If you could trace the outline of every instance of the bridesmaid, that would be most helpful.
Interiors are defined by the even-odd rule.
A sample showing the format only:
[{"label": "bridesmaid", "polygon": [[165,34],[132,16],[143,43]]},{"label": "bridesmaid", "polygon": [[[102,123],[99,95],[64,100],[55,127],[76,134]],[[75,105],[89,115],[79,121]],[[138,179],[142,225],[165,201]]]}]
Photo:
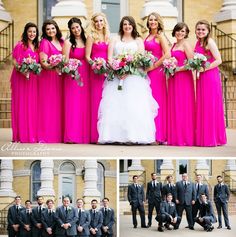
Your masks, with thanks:
[{"label": "bridesmaid", "polygon": [[70,58],[75,58],[80,60],[83,65],[79,67],[78,71],[80,75],[84,86],[80,87],[77,82],[68,75],[66,77],[64,83],[64,96],[65,100],[64,105],[65,125],[64,132],[64,143],[90,143],[90,130],[89,97],[89,70],[88,64],[85,59],[85,47],[86,39],[83,27],[80,19],[74,17],[70,19],[68,23],[68,27],[70,31],[69,39],[66,40],[63,47],[63,53],[66,57],[67,61]]},{"label": "bridesmaid", "polygon": [[29,56],[36,59],[37,62],[39,62],[38,48],[38,38],[39,34],[37,26],[33,23],[30,22],[25,25],[24,30],[21,41],[17,43],[13,51],[13,60],[14,68],[11,77],[11,82],[12,98],[11,102],[12,114],[12,129],[13,133],[12,140],[15,142],[30,143],[34,143],[38,141],[37,134],[37,120],[38,116],[37,105],[37,101],[38,97],[37,92],[37,78],[39,77],[32,73],[30,73],[29,79],[26,79],[26,75],[18,71],[17,64],[21,64],[23,59]]},{"label": "bridesmaid", "polygon": [[215,42],[210,36],[210,32],[211,30],[210,25],[207,21],[203,20],[198,22],[197,23],[195,28],[196,32],[196,36],[198,40],[195,47],[195,52],[203,54],[207,56],[210,65],[205,71],[200,73],[200,77],[197,81],[197,90],[196,97],[197,107],[196,112],[197,116],[196,129],[196,146],[214,146],[223,145],[227,143],[226,132],[224,118],[224,114],[222,93],[221,86],[220,73],[218,67],[222,62],[220,53]]},{"label": "bridesmaid", "polygon": [[151,81],[152,94],[155,99],[158,103],[159,106],[158,115],[155,119],[156,131],[156,141],[160,144],[166,143],[167,139],[167,91],[166,78],[163,72],[162,63],[164,59],[170,57],[170,51],[167,40],[164,34],[163,35],[164,27],[163,20],[159,14],[155,12],[148,15],[147,22],[147,26],[149,30],[149,34],[144,42],[145,50],[150,51],[158,60],[154,65],[154,66],[148,69],[148,75]]},{"label": "bridesmaid", "polygon": [[[86,44],[86,58],[89,62],[97,57],[101,57],[107,60],[107,55],[109,36],[110,33],[108,23],[105,14],[101,13],[97,13],[92,16],[91,21],[92,25],[91,34],[88,36]],[[91,143],[97,143],[98,139],[97,120],[98,122],[98,110],[99,106],[102,96],[102,91],[104,80],[105,79],[104,75],[100,75],[96,74],[91,70],[90,72],[91,84],[91,139]]]},{"label": "bridesmaid", "polygon": [[192,146],[196,143],[194,142],[195,132],[195,102],[194,83],[193,79],[192,72],[184,69],[184,61],[189,58],[193,58],[193,51],[189,43],[186,39],[189,33],[189,29],[187,25],[181,22],[176,25],[173,30],[172,36],[176,38],[177,42],[173,46],[171,50],[171,56],[177,58],[179,70],[173,76],[168,79],[168,129],[167,140],[169,145],[184,146]]},{"label": "bridesmaid", "polygon": [[62,134],[63,130],[62,123],[62,96],[63,92],[62,89],[63,82],[62,78],[55,69],[51,69],[51,67],[48,62],[49,56],[57,54],[61,54],[63,45],[62,34],[57,24],[54,20],[47,20],[43,23],[42,30],[42,39],[40,43],[40,61],[43,68],[39,80],[39,117],[38,126],[39,142],[52,143],[57,143],[62,142]]}]

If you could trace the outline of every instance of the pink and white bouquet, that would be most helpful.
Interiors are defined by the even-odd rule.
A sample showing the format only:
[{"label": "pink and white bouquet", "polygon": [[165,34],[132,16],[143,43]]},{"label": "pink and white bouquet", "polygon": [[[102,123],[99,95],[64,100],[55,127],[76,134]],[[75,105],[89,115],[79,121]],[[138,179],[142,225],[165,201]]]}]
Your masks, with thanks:
[{"label": "pink and white bouquet", "polygon": [[200,53],[194,53],[194,57],[191,59],[189,59],[185,60],[185,69],[189,70],[196,71],[197,75],[197,79],[199,79],[200,73],[210,66],[210,64],[211,63],[207,62],[207,57],[204,55]]},{"label": "pink and white bouquet", "polygon": [[22,73],[24,73],[26,77],[27,80],[29,80],[30,75],[30,71],[31,72],[35,74],[40,74],[40,73],[42,69],[41,65],[36,61],[35,57],[31,57],[29,54],[28,57],[24,58],[23,59],[21,64],[16,63],[16,69]]},{"label": "pink and white bouquet", "polygon": [[101,57],[96,57],[98,58],[94,58],[94,60],[90,60],[89,65],[90,63],[91,67],[95,74],[104,74],[106,73],[108,69],[107,68],[107,64],[105,59]]},{"label": "pink and white bouquet", "polygon": [[144,53],[136,53],[135,56],[135,62],[137,63],[137,67],[139,67],[143,69],[144,70],[145,70],[150,67],[154,65],[154,63],[158,60],[152,53],[148,51],[144,51]]},{"label": "pink and white bouquet", "polygon": [[83,86],[83,82],[81,77],[79,73],[78,72],[78,66],[79,68],[82,64],[80,60],[73,58],[71,58],[67,61],[69,62],[65,62],[63,67],[62,69],[62,73],[69,74],[70,74],[72,78],[74,78],[77,82],[79,86]]},{"label": "pink and white bouquet", "polygon": [[178,63],[176,58],[174,57],[170,57],[172,58],[165,59],[163,62],[164,72],[167,78],[171,77],[169,76],[174,76],[175,73],[177,69],[178,69],[177,64]]},{"label": "pink and white bouquet", "polygon": [[64,66],[65,62],[65,57],[61,54],[53,54],[55,55],[51,55],[48,59],[48,63],[49,63],[51,67],[56,69],[59,75],[61,75],[63,66]]}]

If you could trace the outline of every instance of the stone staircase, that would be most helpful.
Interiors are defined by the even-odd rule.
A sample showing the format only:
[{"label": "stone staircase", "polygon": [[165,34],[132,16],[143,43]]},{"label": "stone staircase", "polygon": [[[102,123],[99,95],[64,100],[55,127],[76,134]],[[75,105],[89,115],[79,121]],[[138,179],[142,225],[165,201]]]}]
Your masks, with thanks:
[{"label": "stone staircase", "polygon": [[235,75],[230,78],[230,79],[227,83],[227,96],[228,100],[227,104],[228,110],[228,127],[231,128],[236,128],[236,75]]}]

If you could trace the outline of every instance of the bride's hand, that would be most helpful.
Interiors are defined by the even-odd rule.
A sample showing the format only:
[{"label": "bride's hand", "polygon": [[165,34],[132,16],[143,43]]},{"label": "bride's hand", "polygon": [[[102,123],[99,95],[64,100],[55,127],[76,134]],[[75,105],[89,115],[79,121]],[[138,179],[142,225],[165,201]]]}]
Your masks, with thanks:
[{"label": "bride's hand", "polygon": [[126,74],[124,75],[119,76],[120,81],[121,80],[126,80],[124,79],[128,76]]}]

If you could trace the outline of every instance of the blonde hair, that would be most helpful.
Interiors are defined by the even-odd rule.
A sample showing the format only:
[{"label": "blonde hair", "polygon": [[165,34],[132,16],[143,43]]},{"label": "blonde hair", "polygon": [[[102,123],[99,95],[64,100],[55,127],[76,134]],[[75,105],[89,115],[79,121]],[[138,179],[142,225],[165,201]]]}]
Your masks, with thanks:
[{"label": "blonde hair", "polygon": [[100,13],[96,13],[92,15],[91,20],[91,35],[94,41],[99,41],[99,35],[98,31],[95,26],[95,21],[96,17],[100,16],[102,17],[104,22],[103,33],[105,40],[106,41],[108,40],[110,33],[109,29],[109,25],[105,14],[101,12]]},{"label": "blonde hair", "polygon": [[150,30],[149,23],[148,24],[150,16],[153,16],[151,15],[155,16],[155,19],[156,17],[158,23],[158,27],[157,29],[158,33],[163,32],[164,32],[164,25],[162,17],[156,12],[153,12],[149,14],[147,18],[147,25],[146,25],[149,30],[150,33],[151,28]]}]

